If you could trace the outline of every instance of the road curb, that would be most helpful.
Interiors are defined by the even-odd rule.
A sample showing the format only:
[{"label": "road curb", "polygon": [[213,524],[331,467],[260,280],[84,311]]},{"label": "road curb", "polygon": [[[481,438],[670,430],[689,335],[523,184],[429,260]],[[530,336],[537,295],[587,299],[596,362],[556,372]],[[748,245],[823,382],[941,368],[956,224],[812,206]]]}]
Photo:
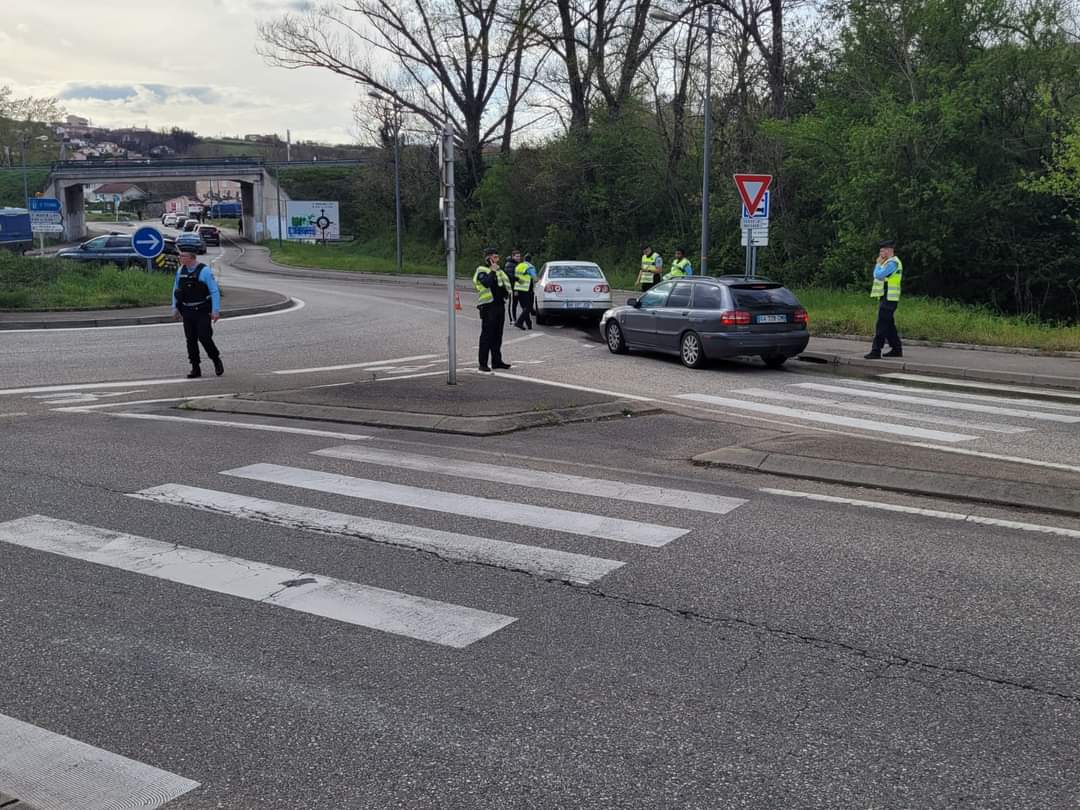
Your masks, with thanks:
[{"label": "road curb", "polygon": [[845,356],[830,352],[819,352],[810,350],[799,355],[798,359],[809,364],[828,365],[833,371],[861,376],[877,377],[884,373],[894,373],[898,372],[942,376],[982,382],[1032,386],[1046,388],[1057,388],[1070,391],[1080,391],[1080,378],[980,369],[915,362],[890,360],[866,360],[862,358]]},{"label": "road curb", "polygon": [[1075,516],[1080,515],[1080,490],[1026,482],[906,468],[901,468],[779,453],[735,446],[701,454],[690,459],[695,466],[726,468],[821,482],[842,484],[940,498]]},{"label": "road curb", "polygon": [[[327,279],[339,279],[346,278],[361,282],[373,283],[402,284],[411,286],[446,287],[446,278],[434,275],[420,274],[373,273],[367,271],[333,270],[281,264],[270,258],[269,253],[264,254],[264,262],[260,261],[258,266],[252,266],[252,260],[244,253],[229,264],[238,269],[250,272],[293,277]],[[469,279],[460,275],[456,279],[455,288],[473,289]]]},{"label": "road curb", "polygon": [[377,410],[247,399],[240,395],[210,399],[190,400],[180,404],[178,408],[185,410],[281,417],[309,421],[330,422],[473,436],[485,436],[511,433],[534,428],[660,413],[662,409],[629,400],[615,400],[611,402],[574,407],[487,417],[468,417],[437,414]]},{"label": "road curb", "polygon": [[[160,324],[173,322],[173,317],[170,311],[168,314],[133,317],[118,316],[105,318],[75,318],[64,320],[48,320],[6,321],[0,322],[0,331],[36,329],[82,328]],[[223,308],[221,312],[222,319],[273,312],[289,308],[296,304],[292,297],[276,294],[279,299],[271,303],[230,309]]]}]

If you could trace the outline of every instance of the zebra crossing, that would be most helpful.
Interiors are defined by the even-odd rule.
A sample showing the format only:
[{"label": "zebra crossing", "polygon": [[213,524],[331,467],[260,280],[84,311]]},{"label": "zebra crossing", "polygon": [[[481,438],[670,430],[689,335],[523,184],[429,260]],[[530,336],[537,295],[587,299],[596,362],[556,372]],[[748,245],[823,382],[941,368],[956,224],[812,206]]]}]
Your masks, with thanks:
[{"label": "zebra crossing", "polygon": [[[675,395],[677,399],[736,412],[763,414],[797,421],[901,438],[952,444],[973,442],[983,438],[1020,436],[1049,428],[1065,429],[1080,422],[1080,403],[1063,402],[1020,396],[999,396],[971,391],[916,388],[893,383],[857,380],[839,382],[795,382],[777,388],[751,387],[726,390],[721,394],[698,392]],[[1027,393],[1038,393],[1037,389],[1026,389]]]},{"label": "zebra crossing", "polygon": [[[691,527],[613,517],[605,514],[515,502],[326,471],[317,468],[322,458],[382,470],[420,471],[453,480],[486,481],[572,497],[662,505],[677,504],[681,514],[724,515],[746,502],[739,498],[521,468],[370,448],[363,452],[352,442],[307,453],[303,467],[261,462],[219,471],[221,489],[170,482],[128,493],[129,498],[167,508],[195,510],[245,522],[296,530],[295,541],[317,552],[321,543],[376,543],[395,548],[427,552],[445,560],[488,566],[581,586],[590,585],[628,564],[616,551],[631,545],[655,551],[689,534]],[[519,622],[519,617],[333,577],[316,570],[300,570],[37,513],[0,523],[0,544],[24,548],[258,603],[268,609],[286,609],[460,650]],[[465,517],[491,527],[482,536],[383,520],[371,515],[380,503],[451,517]],[[544,531],[612,545],[610,557],[544,546]],[[348,497],[349,513],[317,508],[297,501],[310,493]],[[275,499],[229,491],[230,484],[241,480],[268,486]],[[512,528],[533,530],[534,545],[500,538]]]}]

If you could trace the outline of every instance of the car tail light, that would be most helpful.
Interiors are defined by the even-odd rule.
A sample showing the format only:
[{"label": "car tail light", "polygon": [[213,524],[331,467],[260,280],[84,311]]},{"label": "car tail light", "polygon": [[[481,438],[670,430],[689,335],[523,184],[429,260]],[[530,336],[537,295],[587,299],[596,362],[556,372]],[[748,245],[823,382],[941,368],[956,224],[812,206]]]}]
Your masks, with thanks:
[{"label": "car tail light", "polygon": [[606,293],[610,292],[610,288],[608,284],[597,284],[593,289],[593,293]]},{"label": "car tail light", "polygon": [[797,309],[794,314],[793,318],[793,322],[799,324],[808,325],[809,321],[808,314],[805,309]]},{"label": "car tail light", "polygon": [[748,325],[751,323],[751,316],[748,311],[736,310],[727,310],[720,313],[720,323],[725,326]]},{"label": "car tail light", "polygon": [[545,292],[560,293],[562,292],[562,286],[556,283],[549,283],[545,285],[544,290]]}]

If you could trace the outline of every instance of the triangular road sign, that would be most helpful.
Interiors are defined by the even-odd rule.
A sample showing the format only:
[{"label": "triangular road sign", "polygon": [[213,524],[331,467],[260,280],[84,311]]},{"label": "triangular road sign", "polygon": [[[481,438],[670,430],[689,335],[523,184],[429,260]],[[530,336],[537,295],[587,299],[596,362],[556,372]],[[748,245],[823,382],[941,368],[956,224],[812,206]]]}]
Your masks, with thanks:
[{"label": "triangular road sign", "polygon": [[734,178],[739,194],[747,211],[756,212],[772,180],[772,175],[746,174],[735,174]]}]

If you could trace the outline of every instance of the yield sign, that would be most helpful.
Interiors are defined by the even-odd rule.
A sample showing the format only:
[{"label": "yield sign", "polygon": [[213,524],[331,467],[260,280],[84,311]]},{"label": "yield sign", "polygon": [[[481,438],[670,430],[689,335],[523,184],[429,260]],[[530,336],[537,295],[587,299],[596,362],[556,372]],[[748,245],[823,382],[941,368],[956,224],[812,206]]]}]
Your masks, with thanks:
[{"label": "yield sign", "polygon": [[772,180],[772,175],[744,174],[735,174],[734,178],[739,194],[747,211],[756,212]]}]

